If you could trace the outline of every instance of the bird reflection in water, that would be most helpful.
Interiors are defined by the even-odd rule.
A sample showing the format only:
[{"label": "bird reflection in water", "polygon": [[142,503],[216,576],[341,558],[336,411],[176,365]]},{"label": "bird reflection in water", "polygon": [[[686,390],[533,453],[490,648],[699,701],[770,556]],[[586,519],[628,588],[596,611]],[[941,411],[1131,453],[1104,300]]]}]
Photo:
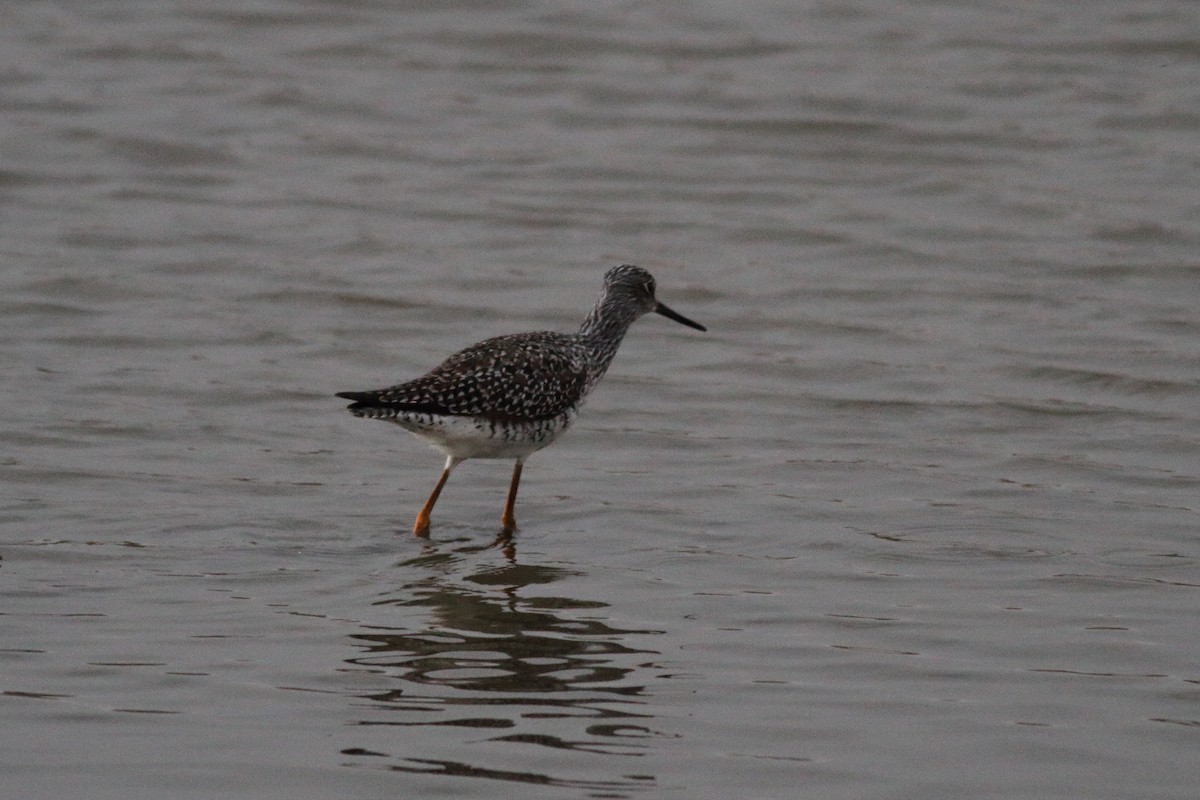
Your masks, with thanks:
[{"label": "bird reflection in water", "polygon": [[[646,682],[653,677],[655,651],[632,645],[631,640],[661,631],[618,629],[597,618],[607,603],[531,593],[530,587],[543,586],[580,574],[560,567],[493,563],[470,573],[465,562],[474,550],[465,547],[455,550],[430,548],[399,567],[418,569],[424,574],[378,604],[410,610],[402,618],[419,622],[414,628],[366,628],[352,636],[361,653],[349,663],[391,675],[397,683],[393,690],[367,695],[369,713],[356,724],[372,729],[362,747],[344,753],[390,758],[386,768],[406,772],[578,787],[607,792],[635,791],[655,786],[654,777],[631,770],[627,758],[644,755],[658,733],[647,710]],[[523,751],[512,746],[534,745],[574,755],[561,763],[579,774],[552,776],[543,772],[545,757],[529,751],[528,770],[519,769]],[[419,738],[384,732],[397,728],[422,728]],[[414,741],[427,753],[412,753]],[[402,754],[381,743],[405,747]],[[497,546],[512,547],[511,538]]]}]

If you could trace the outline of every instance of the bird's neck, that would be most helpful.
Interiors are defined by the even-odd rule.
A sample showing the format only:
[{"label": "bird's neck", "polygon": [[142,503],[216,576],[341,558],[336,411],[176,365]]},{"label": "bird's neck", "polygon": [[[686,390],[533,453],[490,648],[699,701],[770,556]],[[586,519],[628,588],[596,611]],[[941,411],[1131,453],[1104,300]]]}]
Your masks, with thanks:
[{"label": "bird's neck", "polygon": [[622,340],[631,325],[640,315],[637,309],[626,302],[622,302],[618,299],[605,295],[597,303],[586,317],[579,330],[579,334],[587,343],[594,354],[593,373],[597,380],[607,369],[611,363]]}]

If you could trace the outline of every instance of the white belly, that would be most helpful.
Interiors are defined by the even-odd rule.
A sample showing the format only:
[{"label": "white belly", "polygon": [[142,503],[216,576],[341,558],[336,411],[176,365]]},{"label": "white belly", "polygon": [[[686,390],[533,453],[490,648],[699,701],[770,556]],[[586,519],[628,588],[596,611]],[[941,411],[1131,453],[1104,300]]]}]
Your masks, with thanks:
[{"label": "white belly", "polygon": [[519,424],[503,425],[476,418],[447,416],[415,415],[397,417],[394,422],[422,439],[445,454],[461,458],[502,459],[522,459],[550,444],[574,422],[575,414],[571,413],[547,420]]}]

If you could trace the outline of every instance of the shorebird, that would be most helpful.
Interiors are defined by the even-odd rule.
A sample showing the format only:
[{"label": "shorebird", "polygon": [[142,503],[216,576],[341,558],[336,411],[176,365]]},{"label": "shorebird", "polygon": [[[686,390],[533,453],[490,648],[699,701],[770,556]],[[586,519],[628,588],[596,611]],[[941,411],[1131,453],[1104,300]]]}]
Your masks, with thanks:
[{"label": "shorebird", "polygon": [[347,410],[357,417],[389,421],[418,436],[447,456],[441,476],[414,523],[413,534],[428,537],[432,510],[453,469],[468,458],[516,460],[502,517],[503,532],[516,530],[515,503],[523,465],[528,456],[552,443],[573,424],[586,398],[609,367],[626,332],[634,321],[651,311],[703,332],[707,328],[681,315],[655,299],[655,279],[643,268],[624,264],[605,273],[602,293],[576,333],[534,332],[500,336],[477,343],[451,356],[424,376],[380,390],[339,392],[335,395],[352,401]]}]

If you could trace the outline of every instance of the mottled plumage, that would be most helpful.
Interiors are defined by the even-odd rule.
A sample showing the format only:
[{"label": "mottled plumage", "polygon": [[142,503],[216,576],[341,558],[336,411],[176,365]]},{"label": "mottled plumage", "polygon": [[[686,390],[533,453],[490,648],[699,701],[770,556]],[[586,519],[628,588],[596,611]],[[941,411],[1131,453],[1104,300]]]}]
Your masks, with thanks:
[{"label": "mottled plumage", "polygon": [[514,458],[516,463],[503,519],[506,530],[515,527],[513,508],[522,465],[528,455],[548,445],[571,425],[585,399],[608,368],[629,326],[644,313],[655,312],[699,330],[706,329],[655,300],[653,276],[639,267],[624,265],[606,272],[603,293],[576,334],[537,332],[494,337],[457,352],[421,378],[380,390],[337,393],[352,402],[348,409],[355,416],[392,422],[421,437],[448,455],[442,477],[417,519],[413,532],[427,536],[430,512],[453,467],[467,458]]},{"label": "mottled plumage", "polygon": [[497,422],[515,422],[549,419],[564,413],[581,400],[592,365],[588,349],[578,336],[549,332],[537,332],[496,337],[473,345],[451,356],[424,376],[403,384],[376,391],[339,393],[343,397],[357,401],[349,409],[358,416],[380,419],[390,419],[404,413],[478,417]]}]

